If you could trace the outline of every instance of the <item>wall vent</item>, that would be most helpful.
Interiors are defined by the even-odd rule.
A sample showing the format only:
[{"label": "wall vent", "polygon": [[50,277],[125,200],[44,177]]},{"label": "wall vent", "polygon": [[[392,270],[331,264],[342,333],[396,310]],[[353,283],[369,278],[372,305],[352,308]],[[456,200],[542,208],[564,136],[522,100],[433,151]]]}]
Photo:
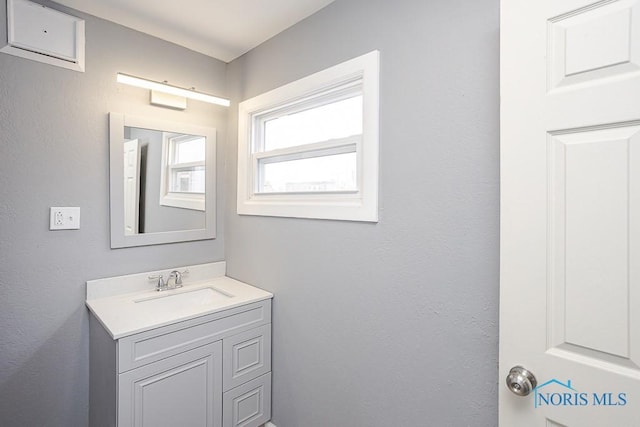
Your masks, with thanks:
[{"label": "wall vent", "polygon": [[6,46],[0,49],[1,52],[77,71],[84,72],[85,46],[85,21],[78,18],[27,0],[7,0],[7,21]]}]

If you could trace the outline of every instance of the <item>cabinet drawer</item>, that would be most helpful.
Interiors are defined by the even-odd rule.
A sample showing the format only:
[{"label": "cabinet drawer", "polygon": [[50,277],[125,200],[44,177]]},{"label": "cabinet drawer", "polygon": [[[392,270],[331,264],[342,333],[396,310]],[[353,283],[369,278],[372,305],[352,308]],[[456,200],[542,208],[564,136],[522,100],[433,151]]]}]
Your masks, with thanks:
[{"label": "cabinet drawer", "polygon": [[224,338],[231,335],[269,323],[271,319],[271,300],[267,300],[239,307],[181,322],[122,338],[118,342],[118,373],[124,372]]},{"label": "cabinet drawer", "polygon": [[223,382],[225,391],[232,389],[248,381],[271,371],[271,323],[263,326],[241,333],[228,337],[223,340]]},{"label": "cabinet drawer", "polygon": [[271,419],[271,373],[268,373],[231,390],[223,394],[223,427],[258,427],[265,423]]}]

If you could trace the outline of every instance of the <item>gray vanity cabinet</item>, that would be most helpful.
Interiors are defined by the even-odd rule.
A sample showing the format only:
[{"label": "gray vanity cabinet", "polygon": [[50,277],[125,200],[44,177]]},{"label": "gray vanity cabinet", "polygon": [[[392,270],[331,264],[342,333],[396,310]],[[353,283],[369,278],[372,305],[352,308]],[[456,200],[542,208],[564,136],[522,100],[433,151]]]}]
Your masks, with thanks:
[{"label": "gray vanity cabinet", "polygon": [[91,315],[90,362],[90,426],[96,427],[258,427],[270,420],[271,368],[271,300],[264,300],[184,321],[173,323],[113,340],[95,317]]}]

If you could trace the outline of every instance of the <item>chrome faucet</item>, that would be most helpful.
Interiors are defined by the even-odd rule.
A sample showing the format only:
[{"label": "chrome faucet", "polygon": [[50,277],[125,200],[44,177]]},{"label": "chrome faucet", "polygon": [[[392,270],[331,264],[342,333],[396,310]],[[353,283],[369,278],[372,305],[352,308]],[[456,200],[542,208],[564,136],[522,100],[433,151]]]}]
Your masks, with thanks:
[{"label": "chrome faucet", "polygon": [[[182,275],[188,274],[189,271],[185,269],[184,271],[174,270],[170,272],[166,282],[162,274],[148,276],[149,280],[157,280],[156,290],[159,291],[169,290],[183,287]],[[173,285],[170,285],[170,282],[173,278]]]}]

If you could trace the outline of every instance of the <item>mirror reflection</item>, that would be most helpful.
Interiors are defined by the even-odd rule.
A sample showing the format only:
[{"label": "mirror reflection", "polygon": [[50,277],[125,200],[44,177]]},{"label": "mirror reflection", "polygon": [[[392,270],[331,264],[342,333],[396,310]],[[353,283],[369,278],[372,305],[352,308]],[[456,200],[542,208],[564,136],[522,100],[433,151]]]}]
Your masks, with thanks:
[{"label": "mirror reflection", "polygon": [[215,238],[215,221],[216,129],[209,127],[162,121],[146,117],[125,116],[119,113],[109,113],[110,133],[110,181],[111,247],[116,248],[209,239]]},{"label": "mirror reflection", "polygon": [[201,135],[195,135],[125,126],[123,151],[124,167],[124,235],[184,230],[201,229],[205,227],[205,214],[206,138]]}]

